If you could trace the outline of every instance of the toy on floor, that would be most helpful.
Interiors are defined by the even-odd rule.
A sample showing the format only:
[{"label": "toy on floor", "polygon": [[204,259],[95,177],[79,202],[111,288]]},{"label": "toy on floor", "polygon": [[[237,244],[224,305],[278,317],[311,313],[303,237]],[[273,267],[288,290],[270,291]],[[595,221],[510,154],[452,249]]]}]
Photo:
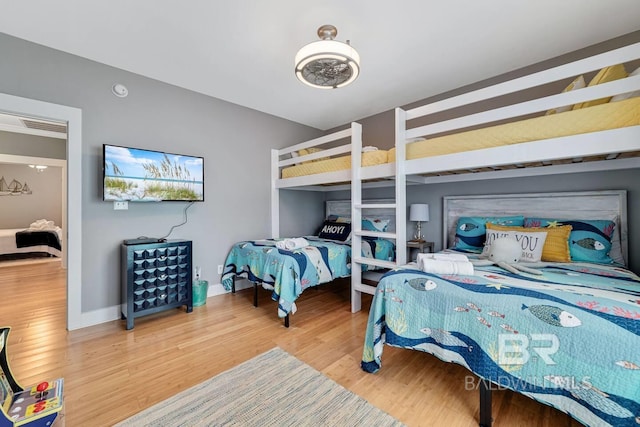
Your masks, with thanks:
[{"label": "toy on floor", "polygon": [[534,269],[518,264],[522,250],[520,243],[514,239],[505,237],[495,239],[488,248],[487,259],[473,260],[472,263],[476,266],[496,265],[517,275],[520,271],[536,275],[544,274],[539,270]]},{"label": "toy on floor", "polygon": [[19,426],[40,427],[48,427],[52,425],[62,408],[63,404],[63,379],[58,379],[54,381],[44,381],[25,389],[18,384],[11,373],[8,363],[6,346],[10,328],[5,327],[0,329],[0,427],[15,427]]}]

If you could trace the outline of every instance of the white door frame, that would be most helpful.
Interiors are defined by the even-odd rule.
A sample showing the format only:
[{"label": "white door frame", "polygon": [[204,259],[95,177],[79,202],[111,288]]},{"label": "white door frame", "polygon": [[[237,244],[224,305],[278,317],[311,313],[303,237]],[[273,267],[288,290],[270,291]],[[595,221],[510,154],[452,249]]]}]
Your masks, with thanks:
[{"label": "white door frame", "polygon": [[82,154],[82,113],[81,109],[0,93],[0,111],[20,116],[59,122],[67,124],[67,175],[62,177],[67,189],[66,213],[63,217],[63,229],[66,233],[67,277],[67,330],[73,330],[85,326],[82,317],[82,258],[81,254],[82,234],[82,169],[81,164]]}]

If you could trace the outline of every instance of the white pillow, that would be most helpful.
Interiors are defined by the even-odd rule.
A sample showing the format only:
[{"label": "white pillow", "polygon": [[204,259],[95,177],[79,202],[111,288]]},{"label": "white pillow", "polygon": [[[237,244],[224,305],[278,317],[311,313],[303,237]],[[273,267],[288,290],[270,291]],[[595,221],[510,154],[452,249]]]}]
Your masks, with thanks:
[{"label": "white pillow", "polygon": [[[610,101],[610,102],[614,102],[640,96],[640,90],[630,92],[617,95],[613,96]],[[638,67],[638,68],[628,75],[627,77],[631,77],[640,75],[640,67]]]},{"label": "white pillow", "polygon": [[488,227],[486,231],[486,239],[484,251],[488,253],[491,242],[498,238],[507,237],[515,240],[520,243],[522,251],[519,261],[522,262],[540,262],[545,241],[547,236],[547,232],[537,232],[511,231],[507,231],[491,229]]}]

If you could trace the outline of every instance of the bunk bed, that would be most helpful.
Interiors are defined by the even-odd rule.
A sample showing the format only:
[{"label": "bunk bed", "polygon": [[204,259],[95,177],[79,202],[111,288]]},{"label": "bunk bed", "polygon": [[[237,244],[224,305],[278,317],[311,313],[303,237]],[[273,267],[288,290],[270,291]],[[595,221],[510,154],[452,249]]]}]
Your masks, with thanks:
[{"label": "bunk bed", "polygon": [[[361,366],[370,373],[379,370],[383,344],[425,351],[449,362],[461,364],[480,377],[480,426],[491,426],[491,384],[503,386],[560,409],[587,425],[637,425],[640,421],[639,360],[629,361],[637,356],[640,332],[639,278],[619,264],[583,264],[572,261],[560,265],[548,264],[540,278],[522,273],[514,275],[496,267],[476,268],[476,276],[436,275],[409,268],[396,268],[382,277],[376,289],[352,278],[352,311],[360,310],[360,293],[374,294]],[[640,42],[409,110],[396,109],[396,145],[389,155],[395,166],[397,218],[406,218],[406,182],[432,183],[639,168],[640,164],[640,75],[638,68]],[[558,364],[553,371],[496,364],[491,343],[497,345],[499,332],[515,335],[517,330],[521,335],[546,331],[561,338]],[[535,204],[518,201],[519,214],[560,219],[595,219],[585,207],[601,195],[591,194],[562,206],[565,195],[545,195],[544,211],[535,211]],[[618,247],[626,247],[626,198],[614,194],[614,211],[606,214],[619,234]],[[580,334],[569,334],[575,330],[558,324],[556,316],[564,312],[573,313],[583,326]],[[543,94],[494,107],[509,96],[524,92]],[[487,216],[505,213],[499,197],[493,197],[494,213],[480,212]],[[562,93],[548,94],[543,89],[560,81],[566,88]],[[447,248],[450,230],[450,223],[444,225],[443,245]],[[406,262],[406,254],[398,242],[397,260]],[[540,381],[533,384],[526,381],[523,371]],[[473,215],[468,205],[457,215]],[[521,325],[519,330],[506,321],[507,317]],[[581,88],[580,76],[590,83]],[[597,345],[612,340],[613,345]],[[593,382],[583,381],[592,375]]]},{"label": "bunk bed", "polygon": [[[351,188],[354,174],[361,180],[374,183],[381,180],[392,179],[394,175],[393,164],[388,163],[387,151],[362,145],[362,126],[354,122],[346,129],[280,149],[272,149],[271,154],[271,239],[237,242],[231,249],[223,270],[222,283],[225,289],[235,292],[235,277],[247,278],[254,284],[254,305],[257,306],[258,284],[273,291],[272,298],[278,302],[278,316],[284,319],[285,326],[289,327],[289,315],[296,310],[295,301],[304,289],[352,274],[352,254],[362,254],[362,258],[371,259],[371,265],[360,267],[357,272],[359,279],[363,271],[394,267],[398,264],[393,261],[395,250],[393,242],[395,231],[371,230],[361,230],[363,218],[358,211],[357,219],[352,216],[351,201],[327,201],[325,218],[333,216],[349,220],[353,236],[347,244],[308,237],[309,246],[293,251],[283,251],[274,246],[284,239],[280,235],[280,190],[299,190],[323,192]],[[389,230],[394,230],[397,218],[394,210],[376,209],[375,218],[387,220]],[[320,265],[325,274],[310,268],[306,277],[302,267],[313,263],[310,257],[321,260]],[[369,200],[376,206],[385,206],[386,200]],[[249,264],[257,266],[252,270]]]}]

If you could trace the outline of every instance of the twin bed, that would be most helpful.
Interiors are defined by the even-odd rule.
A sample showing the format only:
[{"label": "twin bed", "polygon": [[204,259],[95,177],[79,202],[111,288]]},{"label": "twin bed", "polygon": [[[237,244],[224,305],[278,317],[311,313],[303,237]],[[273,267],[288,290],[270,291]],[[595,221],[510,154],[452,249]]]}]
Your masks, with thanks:
[{"label": "twin bed", "polygon": [[62,254],[61,240],[59,234],[54,230],[33,230],[21,228],[23,229],[4,229],[0,230],[0,256],[9,256],[21,254],[29,254],[33,253],[44,254],[61,258]]},{"label": "twin bed", "polygon": [[[511,213],[527,217],[540,227],[540,219],[575,220],[573,230],[582,231],[580,223],[615,223],[599,233],[610,238],[605,251],[612,256],[606,263],[572,259],[538,265],[543,275],[513,274],[494,266],[477,267],[474,276],[436,275],[418,270],[406,264],[406,193],[408,185],[640,168],[640,42],[409,110],[396,109],[394,149],[386,151],[363,147],[361,125],[354,123],[347,129],[272,152],[271,220],[273,238],[279,237],[279,191],[284,188],[317,191],[351,190],[352,253],[360,254],[365,240],[381,238],[395,240],[397,254],[393,262],[353,256],[351,269],[352,311],[361,310],[361,293],[373,294],[361,366],[367,373],[380,370],[383,344],[428,352],[446,361],[465,366],[482,380],[480,425],[491,425],[490,385],[500,385],[562,410],[587,425],[640,425],[640,283],[638,277],[623,266],[628,260],[626,192],[618,191],[444,198],[443,248],[453,245],[460,216],[504,216]],[[396,223],[394,231],[370,231],[359,227],[364,214],[378,209],[393,210]],[[362,199],[363,187],[395,186],[395,200],[374,204]],[[566,243],[587,252],[601,250],[599,238],[577,234]],[[364,281],[361,272],[370,266],[390,269],[375,287]],[[553,84],[565,90],[547,91]]]},{"label": "twin bed", "polygon": [[[426,272],[411,264],[388,272],[379,283],[370,309],[362,360],[362,370],[373,373],[382,368],[383,344],[426,352],[446,361],[462,365],[482,379],[503,388],[514,390],[569,414],[586,425],[637,425],[640,416],[640,278],[619,263],[572,262],[544,262],[533,265],[542,275],[521,272],[514,274],[495,266],[475,267],[474,275],[440,275]],[[470,217],[493,218],[514,216],[579,219],[584,223],[597,224],[612,221],[616,225],[610,240],[612,257],[624,262],[627,258],[626,191],[605,191],[597,192],[505,195],[445,198],[445,225],[447,246],[456,246],[455,234],[459,235]],[[576,226],[565,245],[568,250],[585,231]],[[490,404],[480,421],[484,426],[491,423]],[[607,243],[607,239],[594,230],[592,239]],[[591,249],[595,261],[598,244]]]},{"label": "twin bed", "polygon": [[[277,312],[279,317],[284,319],[285,326],[289,327],[290,315],[297,310],[296,301],[306,289],[330,282],[336,279],[351,276],[352,254],[349,228],[340,236],[323,234],[324,226],[318,236],[290,239],[274,238],[239,242],[233,245],[225,261],[222,283],[226,290],[235,291],[235,282],[237,278],[247,279],[254,284],[254,306],[258,305],[257,294],[259,286],[271,291],[271,298],[277,302]],[[362,256],[386,262],[392,261],[395,256],[395,245],[393,241],[381,238],[373,238],[365,241],[361,246]],[[342,229],[345,224],[350,225],[350,201],[326,201],[326,220],[323,225],[333,228]],[[374,229],[378,223],[383,229],[394,228],[394,218],[387,212],[378,212],[376,218],[367,219],[370,228]],[[287,248],[284,244],[289,241],[296,242],[302,240],[302,246]],[[373,267],[365,267],[364,270],[373,270]]]}]

